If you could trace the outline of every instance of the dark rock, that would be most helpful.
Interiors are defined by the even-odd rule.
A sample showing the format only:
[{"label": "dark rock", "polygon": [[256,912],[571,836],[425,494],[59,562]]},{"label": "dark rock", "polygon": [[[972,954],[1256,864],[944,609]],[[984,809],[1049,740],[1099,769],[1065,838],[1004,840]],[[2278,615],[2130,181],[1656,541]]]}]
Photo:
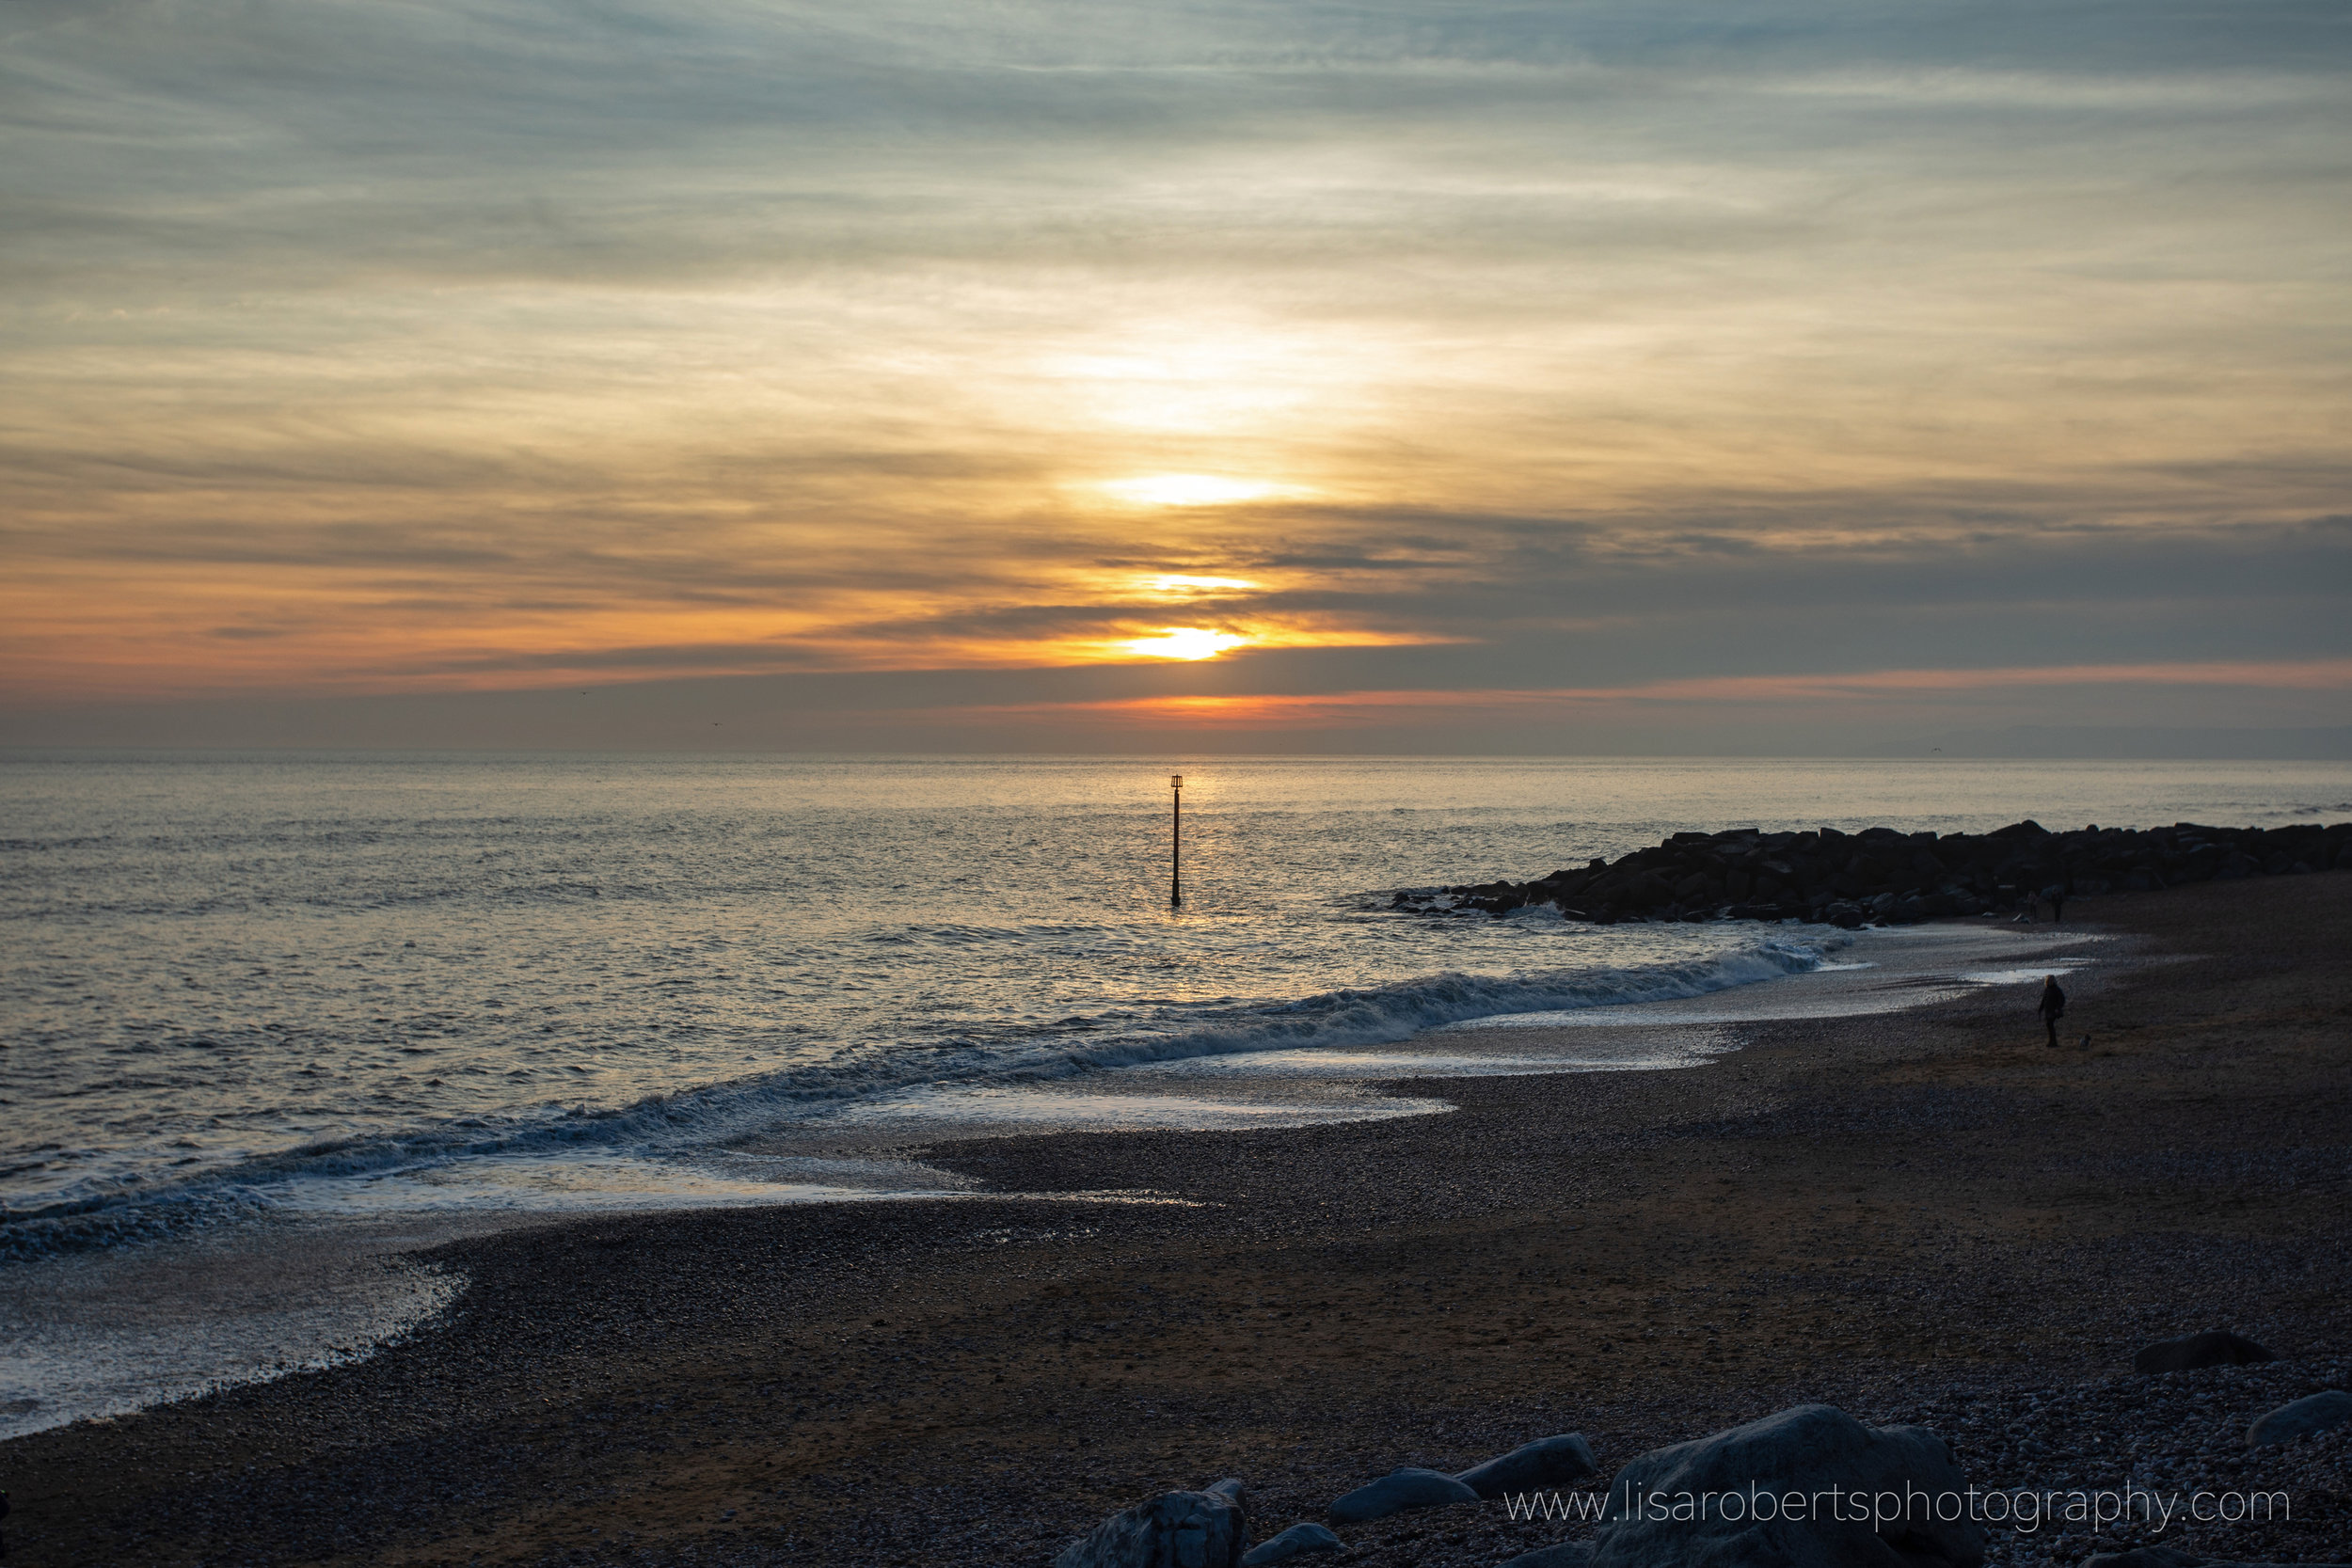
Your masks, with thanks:
[{"label": "dark rock", "polygon": [[1247,1542],[1247,1516],[1232,1497],[1214,1491],[1170,1493],[1126,1510],[1101,1524],[1054,1559],[1054,1568],[1239,1568]]},{"label": "dark rock", "polygon": [[[1609,1492],[1609,1517],[1595,1539],[1590,1568],[1685,1568],[1692,1563],[1736,1564],[1740,1568],[1977,1568],[1984,1557],[1985,1534],[1964,1515],[1948,1521],[1931,1517],[1941,1497],[1964,1497],[1968,1483],[1942,1437],[1912,1425],[1871,1429],[1829,1405],[1802,1405],[1727,1431],[1645,1454],[1620,1470]],[[1851,1518],[1851,1505],[1829,1504],[1830,1519],[1819,1519],[1810,1499],[1833,1487],[1871,1497],[1875,1515],[1882,1492],[1896,1499],[1885,1521]],[[1695,1499],[1708,1496],[1736,1502],[1738,1516],[1725,1519],[1724,1508],[1698,1510]],[[1751,1500],[1770,1500],[1772,1516],[1757,1521]]]},{"label": "dark rock", "polygon": [[1565,1433],[1533,1441],[1461,1473],[1456,1477],[1481,1498],[1495,1499],[1510,1493],[1569,1485],[1598,1474],[1597,1462],[1585,1438],[1580,1433]]},{"label": "dark rock", "polygon": [[2253,1341],[2225,1331],[2211,1331],[2177,1339],[2152,1344],[2136,1353],[2133,1369],[2142,1373],[2163,1373],[2184,1371],[2222,1365],[2246,1365],[2276,1361],[2275,1353]]},{"label": "dark rock", "polygon": [[1389,1475],[1343,1496],[1330,1506],[1329,1516],[1335,1523],[1359,1523],[1377,1519],[1399,1512],[1481,1500],[1477,1493],[1452,1475],[1420,1467],[1401,1467]]},{"label": "dark rock", "polygon": [[1624,892],[1624,900],[1630,908],[1645,911],[1661,907],[1670,901],[1672,895],[1671,887],[1662,877],[1653,873],[1645,873],[1636,877]]},{"label": "dark rock", "polygon": [[1216,1482],[1204,1489],[1210,1495],[1225,1497],[1247,1515],[1248,1505],[1246,1483],[1238,1478],[1226,1478]]},{"label": "dark rock", "polygon": [[2257,1447],[2290,1442],[2307,1435],[2352,1424],[2352,1393],[2331,1390],[2299,1399],[2258,1418],[2249,1428],[2248,1444]]},{"label": "dark rock", "polygon": [[[1724,909],[1752,911],[1776,904],[1793,917],[1853,924],[1947,918],[2027,908],[2042,890],[2057,887],[2071,898],[2116,890],[2149,891],[2193,881],[2315,872],[2352,865],[2352,822],[2273,830],[2224,829],[2181,824],[2153,830],[2086,828],[2056,834],[2028,820],[1986,835],[1907,833],[1878,825],[1851,836],[1836,832],[1761,834],[1753,830],[1680,833],[1661,844],[1521,884],[1499,881],[1443,888],[1446,905],[1435,906],[1432,889],[1393,893],[1391,906],[1416,912],[1506,914],[1530,904],[1557,904],[1568,917],[1604,924],[1638,918],[1678,920],[1715,918]],[[1863,911],[1857,921],[1833,911],[1839,903]]]},{"label": "dark rock", "polygon": [[1306,1555],[1344,1550],[1344,1544],[1337,1535],[1320,1524],[1301,1523],[1286,1529],[1253,1548],[1241,1559],[1241,1568],[1263,1568]]}]

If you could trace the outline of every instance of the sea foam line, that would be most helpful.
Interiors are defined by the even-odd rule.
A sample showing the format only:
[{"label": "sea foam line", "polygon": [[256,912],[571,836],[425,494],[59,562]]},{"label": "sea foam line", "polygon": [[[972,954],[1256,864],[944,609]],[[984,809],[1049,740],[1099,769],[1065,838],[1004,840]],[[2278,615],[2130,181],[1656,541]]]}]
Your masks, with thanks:
[{"label": "sea foam line", "polygon": [[654,1157],[746,1133],[803,1108],[931,1085],[1038,1082],[1150,1063],[1253,1052],[1391,1044],[1438,1026],[1484,1017],[1680,1000],[1819,969],[1843,936],[1809,934],[1804,938],[1772,937],[1727,953],[1635,968],[1555,969],[1495,977],[1450,972],[1374,987],[1340,989],[1287,1002],[1219,1006],[1179,1015],[1168,1026],[1079,1038],[1025,1032],[1003,1043],[864,1053],[854,1059],[796,1068],[652,1095],[615,1109],[549,1109],[538,1116],[457,1118],[394,1134],[379,1133],[299,1146],[166,1184],[108,1183],[38,1208],[0,1212],[0,1256],[24,1256],[124,1240],[183,1225],[273,1208],[272,1189],[301,1180],[403,1173],[476,1157],[597,1148]]}]

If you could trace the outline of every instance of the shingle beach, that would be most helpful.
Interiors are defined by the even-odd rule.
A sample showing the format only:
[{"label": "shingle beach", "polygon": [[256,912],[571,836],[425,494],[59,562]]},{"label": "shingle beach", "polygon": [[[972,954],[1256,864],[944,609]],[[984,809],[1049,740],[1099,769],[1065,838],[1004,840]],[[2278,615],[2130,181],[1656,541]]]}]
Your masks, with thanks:
[{"label": "shingle beach", "polygon": [[[2345,1432],[2249,1449],[2248,1422],[2290,1400],[2352,1381],[2352,877],[2327,873],[2081,898],[2067,912],[2101,958],[2073,979],[2066,1050],[2046,1049],[2026,991],[1986,992],[1891,1014],[1742,1025],[1742,1048],[1692,1069],[1417,1081],[1396,1088],[1454,1102],[1453,1114],[1251,1132],[1067,1134],[933,1147],[925,1157],[984,1183],[972,1197],[598,1218],[474,1238],[434,1254],[469,1284],[451,1312],[365,1362],[0,1444],[13,1564],[511,1563],[1041,1564],[1101,1517],[1155,1493],[1242,1477],[1261,1539],[1400,1465],[1458,1470],[1539,1435],[1584,1433],[1607,1475],[1642,1451],[1811,1400],[1944,1433],[1975,1485],[2285,1488],[2291,1522],[1993,1531],[1993,1562],[2067,1562],[2141,1540],[2243,1560],[2345,1561],[2352,1549]],[[1482,1502],[1343,1528],[1349,1563],[1479,1568],[1573,1533]],[[2164,1375],[2131,1370],[2140,1346],[2212,1328],[2257,1339],[2280,1360]]]}]

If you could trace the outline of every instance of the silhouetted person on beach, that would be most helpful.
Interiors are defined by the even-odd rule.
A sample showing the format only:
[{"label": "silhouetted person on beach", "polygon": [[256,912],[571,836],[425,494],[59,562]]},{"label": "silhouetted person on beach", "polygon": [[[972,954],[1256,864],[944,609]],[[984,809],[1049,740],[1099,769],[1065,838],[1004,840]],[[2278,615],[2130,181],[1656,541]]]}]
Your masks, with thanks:
[{"label": "silhouetted person on beach", "polygon": [[2066,890],[2063,884],[2053,884],[2044,890],[2044,896],[2050,904],[2052,923],[2057,924],[2060,920]]},{"label": "silhouetted person on beach", "polygon": [[2046,1045],[2054,1049],[2059,1044],[2056,1029],[2056,1022],[2063,1017],[2067,999],[2055,975],[2046,976],[2038,1008],[2039,1014],[2044,1022],[2048,1036]]}]

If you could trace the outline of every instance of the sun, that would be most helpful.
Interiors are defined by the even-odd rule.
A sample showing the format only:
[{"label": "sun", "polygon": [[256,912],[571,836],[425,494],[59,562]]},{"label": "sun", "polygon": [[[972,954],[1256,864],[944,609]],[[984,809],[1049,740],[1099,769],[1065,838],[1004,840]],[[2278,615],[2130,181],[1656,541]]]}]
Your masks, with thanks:
[{"label": "sun", "polygon": [[1128,652],[1144,657],[1185,660],[1206,659],[1247,642],[1248,639],[1235,634],[1200,627],[1169,627],[1152,637],[1131,640],[1120,645]]}]

